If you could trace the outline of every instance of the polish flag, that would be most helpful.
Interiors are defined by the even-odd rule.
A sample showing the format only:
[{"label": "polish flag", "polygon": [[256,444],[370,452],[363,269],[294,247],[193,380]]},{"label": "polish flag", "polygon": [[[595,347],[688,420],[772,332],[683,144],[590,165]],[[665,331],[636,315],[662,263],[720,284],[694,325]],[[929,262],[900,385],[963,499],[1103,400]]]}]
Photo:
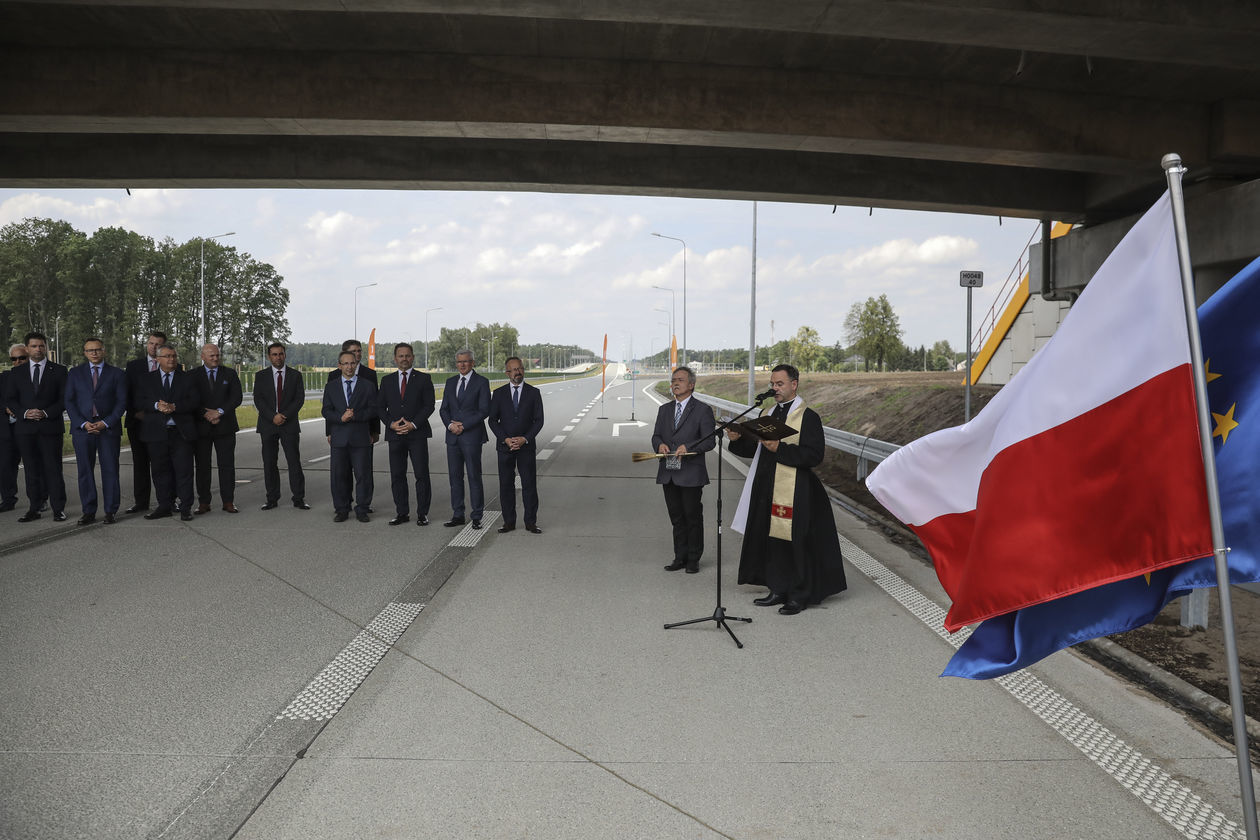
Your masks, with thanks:
[{"label": "polish flag", "polygon": [[952,601],[944,626],[951,632],[990,617],[1213,553],[1185,315],[1169,194],[1165,193],[1120,243],[1095,274],[1055,334],[970,423],[925,436],[900,449],[870,474],[866,485],[882,504],[915,532],[930,552],[940,581]]}]

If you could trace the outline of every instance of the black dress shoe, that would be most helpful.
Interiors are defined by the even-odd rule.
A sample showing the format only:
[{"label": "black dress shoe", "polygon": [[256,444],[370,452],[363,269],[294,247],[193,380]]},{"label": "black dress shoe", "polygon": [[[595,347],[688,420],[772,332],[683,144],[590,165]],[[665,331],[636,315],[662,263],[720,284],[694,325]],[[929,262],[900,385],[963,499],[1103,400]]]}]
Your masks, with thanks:
[{"label": "black dress shoe", "polygon": [[390,526],[394,526],[405,523],[410,521],[409,515],[399,515],[389,521],[388,523]]},{"label": "black dress shoe", "polygon": [[77,521],[77,525],[88,525],[94,522],[97,516],[94,514],[83,514]]},{"label": "black dress shoe", "polygon": [[794,615],[799,613],[805,609],[804,605],[794,601],[788,600],[779,608],[778,613],[784,615]]},{"label": "black dress shoe", "polygon": [[180,516],[181,521],[193,521],[194,515],[190,510],[186,509],[181,509]]},{"label": "black dress shoe", "polygon": [[498,533],[507,533],[515,530],[515,523],[507,523],[497,529]]},{"label": "black dress shoe", "polygon": [[16,507],[16,503],[10,502],[6,502],[4,503],[0,503],[0,512],[8,512],[14,510]]},{"label": "black dress shoe", "polygon": [[474,518],[471,522],[472,528],[475,530],[480,530],[482,526],[480,519]]},{"label": "black dress shoe", "polygon": [[444,527],[452,527],[461,526],[465,524],[466,520],[462,517],[453,517],[452,519],[444,523]]},{"label": "black dress shoe", "polygon": [[665,571],[674,571],[683,569],[687,566],[685,562],[677,562],[677,561],[669,565],[664,566]]},{"label": "black dress shoe", "polygon": [[30,510],[17,519],[18,521],[23,523],[33,521],[42,517],[38,511]]},{"label": "black dress shoe", "polygon": [[758,606],[772,606],[782,604],[786,601],[786,595],[779,593],[770,592],[765,596],[754,599],[753,603]]},{"label": "black dress shoe", "polygon": [[526,524],[525,529],[529,532],[533,534],[541,534],[542,530],[535,524]]},{"label": "black dress shoe", "polygon": [[430,524],[430,519],[426,516],[420,516],[417,520],[417,526],[426,526]]},{"label": "black dress shoe", "polygon": [[145,504],[145,505],[136,504],[126,509],[125,513],[129,515],[138,513],[149,510],[149,505]]},{"label": "black dress shoe", "polygon": [[56,522],[65,522],[68,518],[64,511],[58,511],[53,513],[53,520]]},{"label": "black dress shoe", "polygon": [[366,523],[370,522],[370,518],[369,513],[363,512],[361,513],[357,513],[356,516],[357,520],[362,523]]},{"label": "black dress shoe", "polygon": [[273,509],[278,507],[278,501],[267,501],[260,509],[264,511]]},{"label": "black dress shoe", "polygon": [[310,510],[312,507],[303,500],[297,500],[293,502],[293,506],[298,509],[303,510]]},{"label": "black dress shoe", "polygon": [[346,511],[339,511],[335,513],[333,521],[338,523],[347,521],[349,517],[349,513]]},{"label": "black dress shoe", "polygon": [[684,571],[688,574],[695,574],[699,572],[698,564],[694,565],[688,565]]},{"label": "black dress shoe", "polygon": [[158,508],[142,517],[147,520],[155,520],[163,518],[167,518],[172,516],[172,511],[167,508]]},{"label": "black dress shoe", "polygon": [[104,516],[103,522],[105,525],[116,524],[115,514],[111,513],[106,513]]}]

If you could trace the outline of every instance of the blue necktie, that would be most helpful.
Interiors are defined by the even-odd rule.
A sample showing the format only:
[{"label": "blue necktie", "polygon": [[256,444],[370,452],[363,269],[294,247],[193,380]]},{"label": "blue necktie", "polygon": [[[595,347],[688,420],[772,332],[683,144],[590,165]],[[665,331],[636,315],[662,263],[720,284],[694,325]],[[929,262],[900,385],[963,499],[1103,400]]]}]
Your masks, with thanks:
[{"label": "blue necktie", "polygon": [[457,401],[462,401],[465,390],[466,378],[461,377],[456,396]]},{"label": "blue necktie", "polygon": [[351,380],[346,380],[345,383],[346,397],[346,401],[347,407],[348,409],[350,404],[352,393]]},{"label": "blue necktie", "polygon": [[680,424],[683,411],[683,404],[679,402],[676,403],[674,423],[674,428],[677,429]]},{"label": "blue necktie", "polygon": [[520,386],[514,384],[513,389],[513,401],[514,411],[519,410],[519,390]]},{"label": "blue necktie", "polygon": [[164,396],[168,397],[170,396],[171,382],[171,375],[167,373],[163,375],[164,386],[163,384],[164,392]]}]

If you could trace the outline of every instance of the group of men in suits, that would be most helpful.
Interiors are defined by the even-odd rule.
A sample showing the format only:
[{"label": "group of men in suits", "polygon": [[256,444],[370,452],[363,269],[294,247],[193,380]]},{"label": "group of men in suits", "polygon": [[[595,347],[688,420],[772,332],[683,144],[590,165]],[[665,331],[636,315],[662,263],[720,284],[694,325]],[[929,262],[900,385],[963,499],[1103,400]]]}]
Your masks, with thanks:
[{"label": "group of men in suits", "polygon": [[[128,429],[133,458],[135,503],[126,513],[149,511],[151,496],[156,495],[157,505],[145,518],[154,519],[180,514],[182,519],[191,519],[194,466],[201,503],[198,514],[210,511],[210,450],[217,450],[224,510],[237,512],[231,500],[234,487],[235,408],[241,404],[240,382],[234,371],[219,366],[219,348],[209,343],[202,350],[203,366],[185,372],[164,334],[156,330],[147,336],[145,358],[131,361],[124,370],[106,362],[103,340],[92,336],[83,342],[84,362],[70,369],[47,360],[47,337],[34,331],[9,351],[13,367],[4,373],[0,393],[5,409],[4,444],[15,443],[26,468],[27,511],[18,522],[38,520],[46,503],[55,521],[64,521],[67,498],[61,467],[61,453],[65,430],[63,413],[69,416],[82,512],[77,524],[92,524],[102,506],[105,524],[115,524],[121,501],[119,460],[123,427]],[[0,510],[12,510],[16,503],[11,448],[0,445]],[[95,475],[99,464],[100,492]]]},{"label": "group of men in suits", "polygon": [[[408,466],[415,484],[417,525],[426,526],[432,496],[429,472],[428,440],[433,435],[428,421],[437,406],[431,376],[414,368],[414,348],[406,342],[394,346],[395,371],[377,382],[375,371],[361,364],[361,345],[355,339],[344,342],[337,366],[325,387],[321,410],[330,447],[330,483],[337,523],[348,520],[352,508],[357,521],[369,522],[373,495],[372,450],[382,425],[385,429],[395,513],[390,526],[410,522],[410,486]],[[456,355],[457,374],[446,382],[440,415],[444,424],[452,513],[445,527],[462,526],[471,519],[473,529],[480,529],[486,506],[480,456],[492,430],[497,440],[500,492],[504,520],[500,533],[516,529],[515,486],[517,473],[521,479],[525,529],[541,534],[537,521],[536,437],[543,425],[541,392],[524,382],[524,367],[519,357],[508,358],[505,367],[509,382],[491,394],[488,380],[474,370],[475,358],[467,349]]]},{"label": "group of men in suits", "polygon": [[[180,363],[178,353],[162,331],[151,331],[146,339],[144,357],[127,362],[124,374],[127,385],[127,430],[132,453],[134,502],[126,514],[142,513],[149,521],[178,515],[185,522],[211,511],[212,485],[212,455],[216,455],[222,509],[229,513],[239,513],[234,503],[236,433],[239,428],[235,413],[243,398],[240,380],[234,369],[222,365],[220,347],[210,342],[201,347],[201,365],[187,370]],[[106,487],[106,522],[113,522],[117,503],[110,504],[110,480],[102,462],[102,480]],[[91,479],[91,468],[80,459],[80,486]],[[82,524],[90,524],[93,512],[85,500]],[[194,492],[199,503],[193,508]]]},{"label": "group of men in suits", "polygon": [[[544,418],[541,394],[537,388],[524,382],[524,368],[521,358],[509,357],[504,364],[509,381],[491,394],[488,380],[474,371],[475,357],[470,349],[456,353],[456,374],[446,381],[440,415],[444,425],[453,518],[444,524],[448,527],[460,526],[466,523],[465,513],[470,514],[472,527],[480,530],[484,512],[485,498],[481,464],[481,449],[489,438],[487,424],[495,436],[503,523],[498,532],[507,534],[516,528],[515,485],[518,474],[521,482],[524,526],[531,534],[542,534],[537,522],[538,500],[536,466],[536,436],[541,430]],[[466,472],[470,509],[465,503],[464,482]]]},{"label": "group of men in suits", "polygon": [[[0,512],[16,507],[18,459],[26,465],[27,522],[41,517],[40,507],[51,504],[54,520],[65,521],[66,496],[60,463],[65,411],[70,417],[82,511],[79,524],[92,524],[102,506],[106,524],[115,523],[121,501],[119,460],[123,427],[127,429],[132,452],[134,504],[125,511],[153,520],[178,515],[185,521],[212,511],[212,470],[217,466],[222,510],[235,514],[235,447],[243,388],[235,370],[222,365],[219,346],[207,343],[201,350],[201,365],[186,371],[164,333],[154,330],[147,335],[144,356],[119,369],[105,361],[103,341],[91,337],[83,343],[84,362],[70,370],[47,360],[47,338],[35,332],[10,350],[12,367],[0,374],[0,400],[6,412],[0,430]],[[414,348],[405,342],[394,346],[395,371],[377,383],[377,372],[361,363],[362,345],[353,339],[343,343],[337,369],[330,374],[321,405],[330,452],[330,482],[336,520],[370,521],[373,492],[372,450],[384,425],[395,513],[390,526],[411,521],[410,487],[414,480],[417,525],[428,525],[431,500],[428,448],[436,396],[430,375],[414,369]],[[480,528],[485,506],[480,453],[491,432],[495,435],[504,533],[516,530],[516,476],[522,487],[524,529],[539,535],[536,440],[544,422],[541,392],[524,381],[524,363],[516,356],[505,361],[508,382],[491,394],[488,380],[475,371],[472,351],[457,354],[457,374],[447,381],[442,408],[453,509],[448,528],[464,524],[468,513],[474,528]],[[280,496],[279,453],[284,451],[292,504],[309,511],[300,454],[299,412],[306,398],[302,374],[286,364],[286,346],[275,341],[267,347],[268,366],[256,374],[252,388],[262,449],[266,511],[278,507]],[[465,504],[465,472],[470,506]]]}]

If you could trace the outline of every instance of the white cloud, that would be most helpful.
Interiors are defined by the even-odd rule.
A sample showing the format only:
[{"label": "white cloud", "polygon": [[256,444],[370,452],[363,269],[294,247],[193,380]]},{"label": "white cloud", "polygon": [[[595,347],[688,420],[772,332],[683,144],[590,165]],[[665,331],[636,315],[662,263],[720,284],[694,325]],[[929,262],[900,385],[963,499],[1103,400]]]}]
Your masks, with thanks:
[{"label": "white cloud", "polygon": [[309,217],[306,223],[306,228],[313,232],[317,240],[326,240],[342,237],[352,233],[364,234],[374,229],[379,223],[363,219],[359,219],[347,211],[342,210],[331,214],[321,211]]}]

